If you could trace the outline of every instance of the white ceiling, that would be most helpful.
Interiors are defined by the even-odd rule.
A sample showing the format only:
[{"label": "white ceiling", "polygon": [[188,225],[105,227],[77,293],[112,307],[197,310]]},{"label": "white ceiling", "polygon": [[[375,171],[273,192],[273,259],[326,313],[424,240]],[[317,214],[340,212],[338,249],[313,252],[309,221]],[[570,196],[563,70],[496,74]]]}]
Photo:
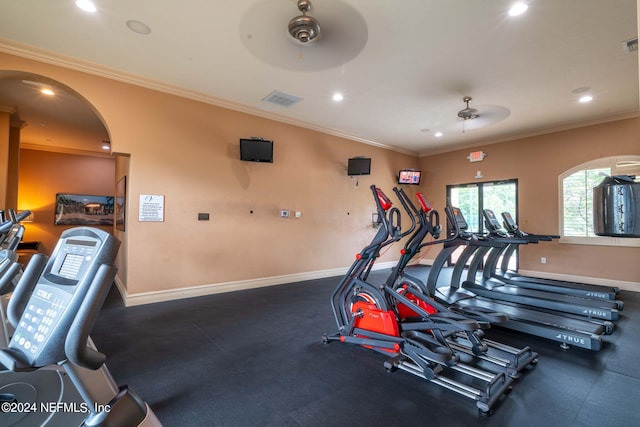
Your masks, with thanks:
[{"label": "white ceiling", "polygon": [[[637,36],[636,0],[527,0],[529,11],[515,18],[506,13],[511,0],[314,0],[310,15],[319,20],[324,35],[313,45],[304,47],[287,38],[287,21],[300,14],[294,0],[254,0],[240,1],[94,0],[99,10],[94,15],[79,10],[72,0],[22,0],[2,3],[0,17],[0,51],[31,57],[166,91],[354,139],[419,154],[425,154],[638,115],[638,55],[624,51],[622,42]],[[14,107],[28,125],[22,130],[23,141],[37,146],[55,145],[99,151],[100,140],[109,138],[101,124],[81,113],[84,104],[73,100],[73,91],[67,88],[63,104],[34,100],[33,88],[21,80],[44,80],[37,76],[25,76],[0,70],[0,106]],[[288,108],[261,100],[275,90],[303,98]],[[462,123],[456,112],[464,107],[462,96],[472,96],[471,106],[480,110],[480,118]],[[130,30],[125,23],[133,19],[149,25],[151,33],[143,36]],[[56,123],[69,122],[69,116],[77,117],[74,133],[55,133]],[[577,103],[578,96],[589,93],[595,98],[590,104]],[[336,90],[345,94],[341,104],[330,99]],[[52,106],[58,114],[70,111],[74,114],[48,118]],[[440,138],[433,136],[437,130],[445,134]]]}]

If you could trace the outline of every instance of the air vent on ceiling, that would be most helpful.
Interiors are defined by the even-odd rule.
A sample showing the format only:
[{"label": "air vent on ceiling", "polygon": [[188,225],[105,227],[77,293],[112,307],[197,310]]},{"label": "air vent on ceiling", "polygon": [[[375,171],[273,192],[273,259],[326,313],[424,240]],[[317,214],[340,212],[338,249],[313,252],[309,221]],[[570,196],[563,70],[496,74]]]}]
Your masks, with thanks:
[{"label": "air vent on ceiling", "polygon": [[261,100],[268,102],[276,104],[281,106],[288,107],[302,100],[302,98],[298,97],[275,90],[264,98]]},{"label": "air vent on ceiling", "polygon": [[622,42],[624,51],[629,53],[638,51],[638,38],[636,37]]}]

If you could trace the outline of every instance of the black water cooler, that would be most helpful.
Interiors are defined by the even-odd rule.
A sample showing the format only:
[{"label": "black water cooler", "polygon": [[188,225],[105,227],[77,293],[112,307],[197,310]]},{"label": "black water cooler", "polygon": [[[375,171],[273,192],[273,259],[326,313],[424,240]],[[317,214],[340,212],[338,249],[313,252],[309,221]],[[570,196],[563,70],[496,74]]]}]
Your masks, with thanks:
[{"label": "black water cooler", "polygon": [[634,176],[621,175],[607,177],[597,186],[593,188],[593,205],[594,231],[597,236],[624,237],[640,237],[640,182],[634,182]]}]

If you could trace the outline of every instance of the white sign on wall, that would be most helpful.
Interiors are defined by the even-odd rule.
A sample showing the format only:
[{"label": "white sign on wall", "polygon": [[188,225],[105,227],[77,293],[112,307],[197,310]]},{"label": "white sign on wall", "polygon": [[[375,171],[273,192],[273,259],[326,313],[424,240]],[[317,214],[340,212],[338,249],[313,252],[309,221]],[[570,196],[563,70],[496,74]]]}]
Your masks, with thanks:
[{"label": "white sign on wall", "polygon": [[142,195],[141,193],[139,203],[139,221],[144,222],[160,222],[164,221],[164,195]]}]

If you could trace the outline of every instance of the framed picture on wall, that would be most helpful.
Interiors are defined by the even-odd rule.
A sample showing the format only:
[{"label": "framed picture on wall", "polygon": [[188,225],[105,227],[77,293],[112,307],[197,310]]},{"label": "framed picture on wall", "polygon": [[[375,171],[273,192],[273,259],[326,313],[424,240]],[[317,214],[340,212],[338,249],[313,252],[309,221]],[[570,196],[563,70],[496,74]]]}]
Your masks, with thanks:
[{"label": "framed picture on wall", "polygon": [[118,182],[116,188],[115,213],[115,217],[116,229],[121,231],[125,231],[126,197],[126,176],[123,176]]},{"label": "framed picture on wall", "polygon": [[106,226],[113,225],[114,217],[114,196],[85,195],[62,193],[57,193],[56,198],[55,216],[54,225],[75,225],[98,226]]}]

